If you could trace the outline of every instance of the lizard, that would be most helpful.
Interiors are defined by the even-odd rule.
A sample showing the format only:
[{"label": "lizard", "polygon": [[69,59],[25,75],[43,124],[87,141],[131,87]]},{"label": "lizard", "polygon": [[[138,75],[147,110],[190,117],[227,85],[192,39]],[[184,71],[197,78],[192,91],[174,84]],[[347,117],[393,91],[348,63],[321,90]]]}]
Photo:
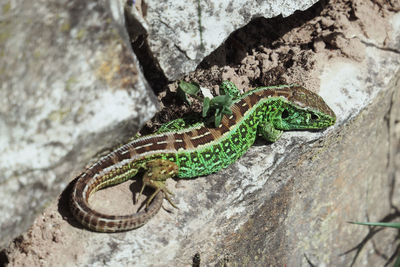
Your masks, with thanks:
[{"label": "lizard", "polygon": [[[208,124],[201,120],[193,124],[187,125],[184,119],[178,119],[162,126],[158,132],[137,138],[124,145],[105,156],[84,171],[78,178],[73,187],[70,199],[70,209],[74,217],[83,225],[92,230],[102,232],[114,232],[130,230],[142,226],[160,210],[164,197],[175,207],[169,196],[173,194],[166,188],[165,181],[169,178],[190,178],[209,175],[229,166],[245,153],[258,136],[270,142],[274,142],[279,139],[284,131],[297,130],[319,130],[324,129],[334,124],[337,116],[319,95],[297,84],[259,87],[241,94],[232,82],[226,81],[220,86],[234,97],[230,106],[231,114],[224,114],[219,125],[215,127]],[[106,187],[124,182],[139,174],[143,173],[141,193],[146,186],[153,188],[155,192],[147,199],[145,210],[130,215],[116,216],[103,214],[92,209],[89,204],[89,198],[96,191]]]}]

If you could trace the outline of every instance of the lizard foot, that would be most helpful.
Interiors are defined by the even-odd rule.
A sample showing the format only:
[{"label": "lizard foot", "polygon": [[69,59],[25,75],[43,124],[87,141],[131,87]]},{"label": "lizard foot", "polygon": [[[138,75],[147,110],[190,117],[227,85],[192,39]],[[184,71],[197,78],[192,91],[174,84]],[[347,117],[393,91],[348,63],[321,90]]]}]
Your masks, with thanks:
[{"label": "lizard foot", "polygon": [[173,207],[179,209],[172,201],[170,197],[173,193],[169,191],[164,182],[169,178],[171,178],[178,174],[178,166],[174,162],[166,160],[160,159],[155,159],[150,161],[145,164],[146,171],[143,177],[143,185],[139,194],[140,197],[145,187],[147,186],[151,187],[155,189],[155,191],[149,198],[146,202],[146,210],[149,205],[156,195],[161,191],[164,193],[164,196]]}]

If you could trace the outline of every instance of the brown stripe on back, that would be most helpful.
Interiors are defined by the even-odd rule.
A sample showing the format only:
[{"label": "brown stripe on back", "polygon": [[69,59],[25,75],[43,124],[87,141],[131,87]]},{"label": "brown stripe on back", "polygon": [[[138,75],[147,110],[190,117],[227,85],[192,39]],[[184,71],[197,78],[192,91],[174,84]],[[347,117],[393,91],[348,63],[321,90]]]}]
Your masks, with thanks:
[{"label": "brown stripe on back", "polygon": [[[262,99],[262,98],[275,97],[283,97],[290,100],[290,99],[293,95],[292,88],[280,88],[282,89],[270,90],[263,90],[255,92],[253,95],[257,95],[258,99],[258,101]],[[253,100],[249,99],[252,101],[255,101]]]},{"label": "brown stripe on back", "polygon": [[137,148],[136,147],[136,152],[139,154],[160,149],[164,149],[166,146],[166,144],[158,145],[154,143],[147,143],[142,146]]},{"label": "brown stripe on back", "polygon": [[291,91],[283,89],[279,90],[275,90],[276,94],[276,95],[285,97],[285,98],[290,100],[291,96],[292,98],[293,93]]},{"label": "brown stripe on back", "polygon": [[140,148],[141,147],[147,145],[145,144],[153,143],[155,142],[155,138],[153,137],[149,138],[142,138],[135,140],[136,141],[132,143],[132,146],[136,149]]},{"label": "brown stripe on back", "polygon": [[233,126],[237,123],[235,111],[234,113],[233,111],[231,115],[227,115],[227,124],[226,124],[230,129]]},{"label": "brown stripe on back", "polygon": [[192,134],[190,138],[193,147],[196,147],[212,141],[214,140],[213,136],[210,131],[210,129],[209,129],[204,126],[200,127],[200,128],[190,131]]},{"label": "brown stripe on back", "polygon": [[119,153],[117,152],[114,152],[110,153],[108,157],[110,158],[113,164],[115,164],[123,160],[123,156]]},{"label": "brown stripe on back", "polygon": [[136,140],[136,142],[132,143],[132,146],[135,150],[137,154],[142,153],[142,151],[147,151],[143,148],[148,146],[145,145],[149,145],[147,144],[152,143],[152,140],[150,139],[138,139],[140,140]]},{"label": "brown stripe on back", "polygon": [[227,116],[225,115],[224,115],[219,126],[215,128],[206,128],[209,134],[206,133],[202,138],[199,138],[199,140],[202,140],[202,144],[204,144],[216,140],[222,136],[222,135],[230,130],[228,124],[229,124],[229,120]]},{"label": "brown stripe on back", "polygon": [[263,98],[270,97],[268,96],[275,97],[279,97],[281,96],[286,98],[290,98],[292,95],[291,88],[290,90],[287,88],[282,88],[278,89],[264,90],[256,92],[261,100],[261,98]]},{"label": "brown stripe on back", "polygon": [[248,97],[245,97],[245,98],[236,103],[231,106],[231,110],[235,112],[234,108],[235,109],[237,109],[241,115],[244,115],[247,110],[251,108],[249,105],[250,105],[250,100],[249,102]]},{"label": "brown stripe on back", "polygon": [[197,131],[197,136],[200,136],[208,133],[209,132],[208,128],[207,128],[203,126],[203,127],[198,128]]},{"label": "brown stripe on back", "polygon": [[[236,122],[240,120],[243,116],[244,114],[243,112],[242,114],[241,108],[238,103],[236,103],[231,106],[231,109],[234,114]],[[244,106],[243,108],[244,110],[245,108]],[[245,112],[247,109],[247,107],[246,110],[243,111]]]},{"label": "brown stripe on back", "polygon": [[166,144],[167,142],[166,150],[175,150],[174,143],[175,139],[174,134],[170,133],[165,137],[167,137]]},{"label": "brown stripe on back", "polygon": [[93,176],[97,173],[100,172],[105,168],[108,166],[104,160],[101,159],[97,162],[96,162],[90,167],[86,170],[85,171],[85,172],[88,178],[89,177]]},{"label": "brown stripe on back", "polygon": [[153,143],[153,146],[150,146],[151,150],[162,150],[166,149],[167,145],[167,138],[166,135],[164,139]]},{"label": "brown stripe on back", "polygon": [[220,130],[222,129],[216,128],[210,128],[211,138],[212,140],[210,141],[212,141],[216,140],[222,136],[224,132],[222,131]]},{"label": "brown stripe on back", "polygon": [[183,139],[187,150],[188,149],[193,149],[194,147],[194,146],[191,140],[191,136],[188,134],[190,131],[188,133],[184,132],[183,135]]},{"label": "brown stripe on back", "polygon": [[192,129],[194,130],[191,130],[187,132],[184,132],[190,137],[197,136],[198,134],[198,130],[196,129]]},{"label": "brown stripe on back", "polygon": [[[219,135],[223,135],[225,133],[230,130],[229,127],[229,121],[227,117],[227,115],[224,115],[222,120],[221,121],[220,125],[216,128],[213,128],[209,129],[211,133],[211,130],[215,130],[219,131]],[[213,136],[216,138],[220,137],[216,135],[215,135],[212,131]]]},{"label": "brown stripe on back", "polygon": [[166,142],[168,138],[167,137],[166,135],[159,135],[161,136],[156,136],[152,138],[151,139],[152,142],[157,143],[162,143]]},{"label": "brown stripe on back", "polygon": [[261,97],[260,96],[257,92],[254,93],[249,95],[244,99],[248,99],[250,103],[249,106],[249,108],[247,109],[249,109],[256,104],[257,104]]},{"label": "brown stripe on back", "polygon": [[174,139],[174,143],[173,143],[175,150],[179,151],[177,150],[181,149],[186,149],[186,145],[184,141],[184,137],[183,133],[175,133],[174,135],[173,133]]},{"label": "brown stripe on back", "polygon": [[214,138],[211,132],[209,130],[207,134],[200,135],[196,137],[192,137],[191,141],[193,145],[195,148],[201,145],[207,144],[208,143],[214,141]]},{"label": "brown stripe on back", "polygon": [[136,154],[139,154],[155,150],[162,150],[167,148],[167,144],[168,138],[165,134],[161,136],[157,136],[140,140],[133,144]]},{"label": "brown stripe on back", "polygon": [[269,89],[265,90],[259,91],[257,93],[260,99],[263,98],[269,97],[272,96],[277,96],[276,91],[279,91],[277,90],[267,90]]},{"label": "brown stripe on back", "polygon": [[[119,160],[116,162],[114,162],[114,164],[118,162],[120,162],[131,157],[130,155],[130,151],[131,145],[130,143],[124,145],[115,151],[109,154],[110,156],[115,157]],[[112,160],[115,161],[115,160],[116,159]],[[128,150],[128,154],[127,152]],[[112,155],[113,154],[115,155]]]},{"label": "brown stripe on back", "polygon": [[133,158],[138,155],[135,148],[133,146],[129,146],[129,152],[130,158]]}]

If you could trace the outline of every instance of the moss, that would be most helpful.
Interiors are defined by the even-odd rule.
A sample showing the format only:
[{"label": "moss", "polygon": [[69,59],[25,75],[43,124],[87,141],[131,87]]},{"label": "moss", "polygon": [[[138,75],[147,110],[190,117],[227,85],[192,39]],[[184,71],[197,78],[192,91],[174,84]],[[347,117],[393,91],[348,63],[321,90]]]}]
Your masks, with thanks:
[{"label": "moss", "polygon": [[3,31],[5,32],[1,32],[0,35],[0,44],[3,43],[9,38],[10,34],[8,31]]},{"label": "moss", "polygon": [[10,29],[10,25],[8,21],[0,21],[0,30],[1,28],[0,37],[0,44],[4,43],[11,35]]},{"label": "moss", "polygon": [[67,21],[62,23],[60,28],[61,32],[66,32],[70,30],[70,26],[71,27],[69,22]]},{"label": "moss", "polygon": [[48,118],[50,120],[55,122],[59,122],[63,120],[71,111],[71,109],[69,108],[63,108],[65,109],[61,109],[51,112]]},{"label": "moss", "polygon": [[34,59],[39,59],[41,56],[40,50],[38,49],[34,51],[33,54]]},{"label": "moss", "polygon": [[66,91],[70,91],[72,87],[76,82],[77,84],[77,78],[73,76],[69,78],[66,82],[65,89]]},{"label": "moss", "polygon": [[4,14],[8,13],[11,8],[11,5],[9,1],[8,3],[4,4],[3,3],[2,9],[2,13]]},{"label": "moss", "polygon": [[86,32],[86,30],[84,29],[80,29],[82,30],[79,30],[76,36],[76,39],[80,40],[85,36]]}]

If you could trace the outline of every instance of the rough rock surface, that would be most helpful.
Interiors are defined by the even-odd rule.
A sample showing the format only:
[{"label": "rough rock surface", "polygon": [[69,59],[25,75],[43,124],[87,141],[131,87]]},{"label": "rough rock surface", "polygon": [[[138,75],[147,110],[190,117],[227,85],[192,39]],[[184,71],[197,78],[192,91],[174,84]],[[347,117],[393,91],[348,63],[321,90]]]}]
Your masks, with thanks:
[{"label": "rough rock surface", "polygon": [[116,1],[60,1],[3,1],[0,5],[0,185],[0,247],[5,246],[10,240],[24,231],[32,224],[35,217],[64,189],[68,183],[100,149],[122,141],[129,134],[133,134],[155,111],[155,98],[151,99],[132,52],[127,33],[124,27],[123,5]]},{"label": "rough rock surface", "polygon": [[297,10],[305,10],[314,4],[317,0],[297,1],[274,0],[264,1],[255,1],[251,0],[241,1],[211,0],[201,1],[195,0],[185,1],[175,0],[169,1],[147,0],[138,0],[131,9],[131,13],[139,24],[135,31],[137,35],[146,35],[146,41],[155,61],[169,80],[174,80],[194,70],[201,61],[223,43],[233,31],[244,26],[253,19],[259,17],[270,18],[280,15],[284,17],[292,14]]},{"label": "rough rock surface", "polygon": [[[7,262],[12,266],[51,266],[55,265],[92,266],[187,266],[200,260],[202,266],[302,266],[315,265],[338,266],[382,266],[391,261],[399,249],[398,232],[391,229],[380,230],[349,224],[348,221],[399,221],[400,138],[400,31],[400,6],[393,1],[332,0],[286,18],[258,19],[236,32],[195,72],[185,77],[217,91],[219,80],[229,78],[245,90],[255,85],[297,82],[320,94],[337,114],[337,124],[322,132],[286,132],[278,142],[269,145],[259,140],[238,162],[216,174],[189,180],[168,181],[168,185],[176,194],[174,198],[180,209],[175,211],[168,205],[143,227],[134,231],[112,234],[94,233],[81,228],[71,217],[65,200],[68,195],[67,189],[57,203],[52,202],[27,233],[16,239],[0,256],[0,262]],[[94,194],[92,203],[97,209],[115,214],[127,214],[132,207],[131,190],[136,191],[135,184],[125,183]],[[168,101],[160,95],[163,102]]]}]

